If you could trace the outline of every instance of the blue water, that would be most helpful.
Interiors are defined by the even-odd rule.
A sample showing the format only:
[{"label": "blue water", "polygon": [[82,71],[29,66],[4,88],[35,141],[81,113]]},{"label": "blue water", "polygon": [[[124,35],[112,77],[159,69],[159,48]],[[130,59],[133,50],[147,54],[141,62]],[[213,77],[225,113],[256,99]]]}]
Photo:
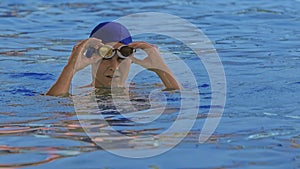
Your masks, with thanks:
[{"label": "blue water", "polygon": [[[169,0],[160,2],[156,1],[77,1],[25,1],[9,0],[0,2],[0,89],[0,168],[110,168],[197,168],[202,169],[213,168],[284,168],[300,168],[300,72],[300,0],[275,1],[218,1],[214,0],[192,1]],[[201,103],[197,120],[187,138],[172,150],[154,157],[143,159],[131,159],[117,156],[103,150],[92,142],[81,127],[75,112],[73,98],[63,98],[42,96],[55,81],[66,63],[73,46],[77,41],[87,38],[89,33],[98,22],[116,19],[137,12],[164,12],[184,18],[202,30],[213,43],[223,64],[227,82],[227,97],[225,109],[218,128],[207,142],[203,144],[198,143],[198,135],[210,107],[211,95],[209,79],[204,67],[194,68],[201,96]],[[168,96],[171,112],[147,127],[146,134],[152,134],[164,130],[173,122],[177,108],[176,93],[163,93]],[[142,78],[136,78],[136,91],[142,101],[159,80],[154,74],[145,72],[142,76],[154,80],[150,82]],[[162,37],[157,40],[147,35],[137,37],[137,40],[145,40],[157,44],[162,48],[171,49],[175,52],[183,52],[176,40]],[[109,114],[119,123],[115,125],[121,132],[129,123],[121,117]],[[195,66],[190,53],[186,52],[183,57],[190,67]],[[139,131],[142,127],[136,126],[131,132]]]}]

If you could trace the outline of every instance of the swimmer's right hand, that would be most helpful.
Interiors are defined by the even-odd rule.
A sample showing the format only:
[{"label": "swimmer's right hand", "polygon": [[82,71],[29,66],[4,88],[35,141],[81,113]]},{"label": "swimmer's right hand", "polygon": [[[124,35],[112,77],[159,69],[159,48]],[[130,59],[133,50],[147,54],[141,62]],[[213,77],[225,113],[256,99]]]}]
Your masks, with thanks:
[{"label": "swimmer's right hand", "polygon": [[95,63],[101,61],[101,57],[100,57],[95,53],[90,56],[92,57],[86,57],[84,54],[88,48],[92,47],[97,49],[104,45],[100,39],[93,38],[89,38],[80,42],[74,46],[70,57],[67,66],[68,66],[72,67],[74,72],[75,73],[80,70],[84,68],[90,64]]}]

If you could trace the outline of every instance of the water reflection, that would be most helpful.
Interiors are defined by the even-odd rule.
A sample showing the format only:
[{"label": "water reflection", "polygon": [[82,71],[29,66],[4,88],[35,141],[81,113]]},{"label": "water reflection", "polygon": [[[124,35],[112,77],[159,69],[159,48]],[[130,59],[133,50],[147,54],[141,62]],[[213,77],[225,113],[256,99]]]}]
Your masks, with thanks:
[{"label": "water reflection", "polygon": [[[76,111],[81,124],[92,140],[108,149],[121,149],[140,146],[144,148],[153,146],[157,143],[156,136],[160,134],[168,128],[177,118],[171,119],[173,115],[175,118],[180,108],[180,93],[168,94],[174,99],[172,104],[177,105],[176,107],[164,104],[160,97],[154,96],[150,94],[151,89],[148,88],[142,92],[137,92],[141,89],[130,90],[128,100],[125,90],[115,91],[112,93],[110,89],[99,89],[95,91],[96,95],[86,94],[86,93],[80,96],[76,96],[79,103],[76,100],[77,106]],[[176,94],[179,98],[177,100],[178,104],[174,104]],[[97,103],[95,108],[95,102]]]},{"label": "water reflection", "polygon": [[[4,159],[1,160],[0,168],[12,168],[19,167],[32,166],[36,166],[50,162],[61,158],[75,156],[85,152],[88,152],[97,150],[97,147],[93,146],[80,146],[74,147],[76,146],[66,147],[35,147],[37,146],[29,147],[14,147],[4,145],[0,146],[0,153],[3,157],[4,154]],[[26,160],[26,156],[34,157],[34,160]],[[2,160],[12,161],[13,162],[9,163],[2,162]],[[21,156],[23,158],[17,158]],[[32,161],[33,162],[28,162],[28,161]]]},{"label": "water reflection", "polygon": [[[0,135],[1,139],[0,144],[0,155],[1,153],[0,167],[6,168],[10,168],[30,166],[35,166],[50,162],[65,157],[76,156],[82,153],[87,152],[94,151],[100,148],[94,144],[90,141],[82,131],[81,125],[78,125],[78,121],[68,121],[67,124],[60,126],[56,124],[52,126],[25,125],[13,125],[1,126],[0,131]],[[61,142],[58,144],[52,142],[56,140]],[[66,143],[61,144],[62,140],[66,140],[67,145]],[[20,140],[20,144],[17,143],[16,140]],[[83,143],[77,144],[77,140]],[[72,143],[71,140],[76,141]]]}]

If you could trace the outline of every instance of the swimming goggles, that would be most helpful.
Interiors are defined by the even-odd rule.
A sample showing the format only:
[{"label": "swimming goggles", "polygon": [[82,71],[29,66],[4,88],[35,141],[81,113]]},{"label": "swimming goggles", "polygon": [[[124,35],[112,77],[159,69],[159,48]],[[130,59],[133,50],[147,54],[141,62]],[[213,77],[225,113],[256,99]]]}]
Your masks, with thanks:
[{"label": "swimming goggles", "polygon": [[119,47],[116,49],[109,45],[105,45],[97,49],[93,48],[88,48],[84,53],[85,56],[89,58],[95,53],[97,54],[104,59],[111,59],[117,52],[118,57],[124,59],[126,58],[135,52],[135,49],[131,47],[127,46],[124,45]]}]

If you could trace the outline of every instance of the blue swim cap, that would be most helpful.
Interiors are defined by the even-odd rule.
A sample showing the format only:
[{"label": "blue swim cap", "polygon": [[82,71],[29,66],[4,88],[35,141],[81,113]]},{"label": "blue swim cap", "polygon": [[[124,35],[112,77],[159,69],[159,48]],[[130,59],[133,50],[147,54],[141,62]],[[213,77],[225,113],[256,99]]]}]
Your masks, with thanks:
[{"label": "blue swim cap", "polygon": [[116,42],[120,42],[127,45],[132,42],[132,39],[130,34],[126,27],[119,23],[115,22],[103,22],[99,24],[98,24],[92,31],[89,37],[93,37],[96,38],[101,39],[103,43]]}]

